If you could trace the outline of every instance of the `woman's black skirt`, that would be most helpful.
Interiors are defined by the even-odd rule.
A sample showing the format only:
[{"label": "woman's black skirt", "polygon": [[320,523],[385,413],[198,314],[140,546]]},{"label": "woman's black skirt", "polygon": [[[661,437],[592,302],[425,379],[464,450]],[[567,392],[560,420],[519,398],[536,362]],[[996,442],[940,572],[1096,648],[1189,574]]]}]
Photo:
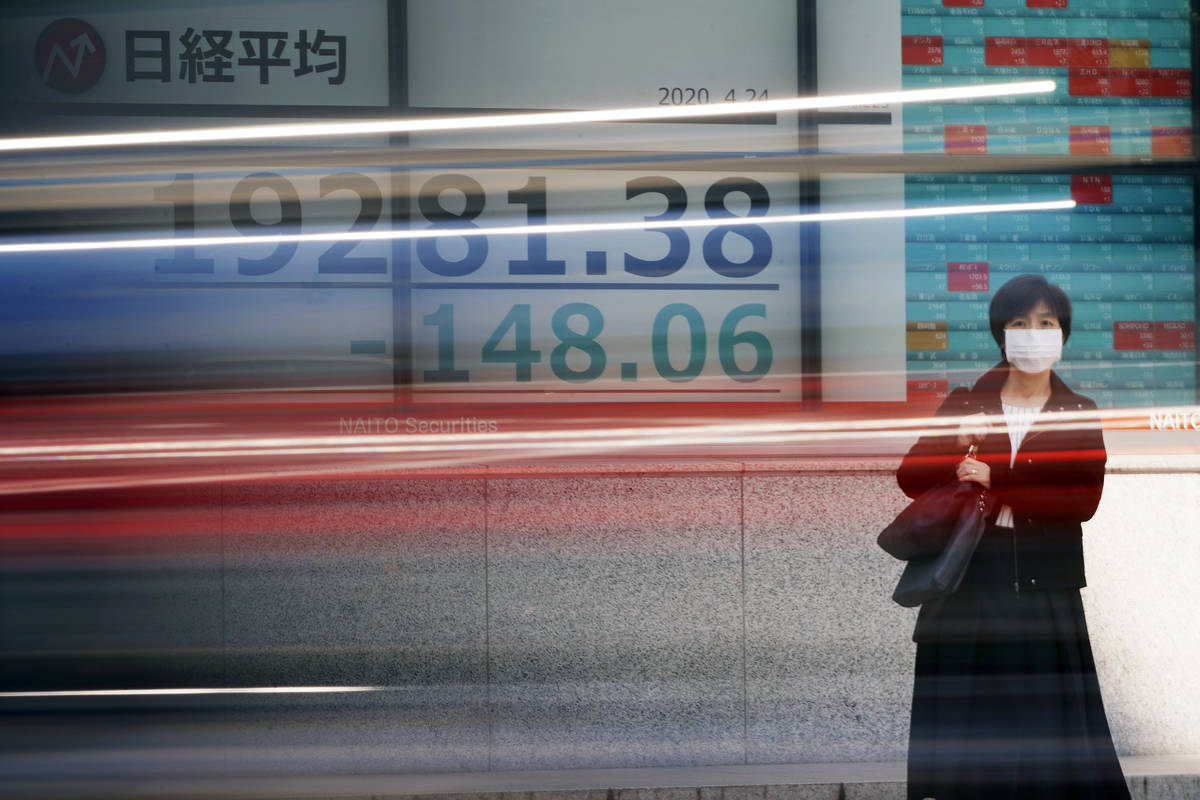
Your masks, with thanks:
[{"label": "woman's black skirt", "polygon": [[1007,590],[959,593],[923,610],[914,638],[918,641],[908,760],[908,800],[943,800],[1007,798],[1025,800],[1102,800],[1130,798],[1112,742],[1103,705],[1079,590],[1063,590],[1014,593],[1011,586]]}]

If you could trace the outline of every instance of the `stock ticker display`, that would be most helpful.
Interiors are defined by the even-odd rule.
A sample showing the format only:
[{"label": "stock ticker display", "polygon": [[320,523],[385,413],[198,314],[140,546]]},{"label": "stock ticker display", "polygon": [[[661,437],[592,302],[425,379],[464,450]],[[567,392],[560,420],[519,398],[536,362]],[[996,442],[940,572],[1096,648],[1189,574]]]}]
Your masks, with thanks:
[{"label": "stock ticker display", "polygon": [[[910,390],[942,392],[995,363],[997,351],[986,320],[989,294],[1017,273],[1041,273],[1065,290],[1074,304],[1073,329],[1058,370],[1069,383],[1106,407],[1192,404],[1196,396],[1194,186],[1191,177],[1166,175],[956,175],[908,175],[905,190],[908,206],[1074,199],[1078,206],[1069,213],[1012,213],[912,219],[906,225],[907,347]],[[904,89],[1051,77],[1058,85],[1054,93],[975,103],[917,104],[904,109],[904,152],[968,155],[1183,156],[1192,154],[1192,88],[1189,4],[1184,0],[905,0],[902,9],[902,72]]]}]

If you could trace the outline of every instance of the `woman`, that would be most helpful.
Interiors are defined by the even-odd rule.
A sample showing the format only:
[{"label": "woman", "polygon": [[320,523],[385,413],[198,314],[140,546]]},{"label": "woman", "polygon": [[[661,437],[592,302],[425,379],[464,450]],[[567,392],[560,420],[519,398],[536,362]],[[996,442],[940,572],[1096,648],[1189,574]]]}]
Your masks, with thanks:
[{"label": "woman", "polygon": [[[989,311],[992,334],[1001,348],[1002,361],[971,388],[952,391],[937,414],[963,417],[956,434],[923,436],[906,456],[898,472],[899,485],[910,498],[953,477],[981,484],[995,500],[987,528],[956,593],[921,607],[913,637],[917,647],[908,768],[908,800],[1118,798],[1130,798],[1115,752],[1103,707],[1079,591],[1085,584],[1080,523],[1093,516],[1101,495],[1107,456],[1092,400],[1072,392],[1051,369],[1071,331],[1071,305],[1063,291],[1037,275],[1022,275],[1006,283],[994,296]],[[977,458],[963,457],[971,443],[978,446]]]}]

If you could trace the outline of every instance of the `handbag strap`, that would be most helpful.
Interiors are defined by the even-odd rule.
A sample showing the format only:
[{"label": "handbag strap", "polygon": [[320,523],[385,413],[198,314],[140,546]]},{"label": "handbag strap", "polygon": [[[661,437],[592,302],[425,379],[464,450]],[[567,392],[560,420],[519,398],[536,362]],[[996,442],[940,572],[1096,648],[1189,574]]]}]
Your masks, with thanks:
[{"label": "handbag strap", "polygon": [[[986,498],[987,490],[983,487],[979,485],[978,504],[978,508],[981,513],[986,513]],[[969,445],[965,458],[975,458],[979,448],[973,443]]]}]

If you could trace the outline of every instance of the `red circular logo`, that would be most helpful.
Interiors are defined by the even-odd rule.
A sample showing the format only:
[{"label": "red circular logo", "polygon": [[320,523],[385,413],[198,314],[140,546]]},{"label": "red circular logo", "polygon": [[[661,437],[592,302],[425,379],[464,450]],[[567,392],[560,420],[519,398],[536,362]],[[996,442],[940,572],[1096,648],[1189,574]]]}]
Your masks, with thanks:
[{"label": "red circular logo", "polygon": [[97,83],[105,69],[106,53],[104,44],[96,29],[82,20],[71,18],[64,18],[51,23],[40,33],[35,50],[35,61],[38,73],[46,85],[60,92],[75,94],[88,90]]}]

